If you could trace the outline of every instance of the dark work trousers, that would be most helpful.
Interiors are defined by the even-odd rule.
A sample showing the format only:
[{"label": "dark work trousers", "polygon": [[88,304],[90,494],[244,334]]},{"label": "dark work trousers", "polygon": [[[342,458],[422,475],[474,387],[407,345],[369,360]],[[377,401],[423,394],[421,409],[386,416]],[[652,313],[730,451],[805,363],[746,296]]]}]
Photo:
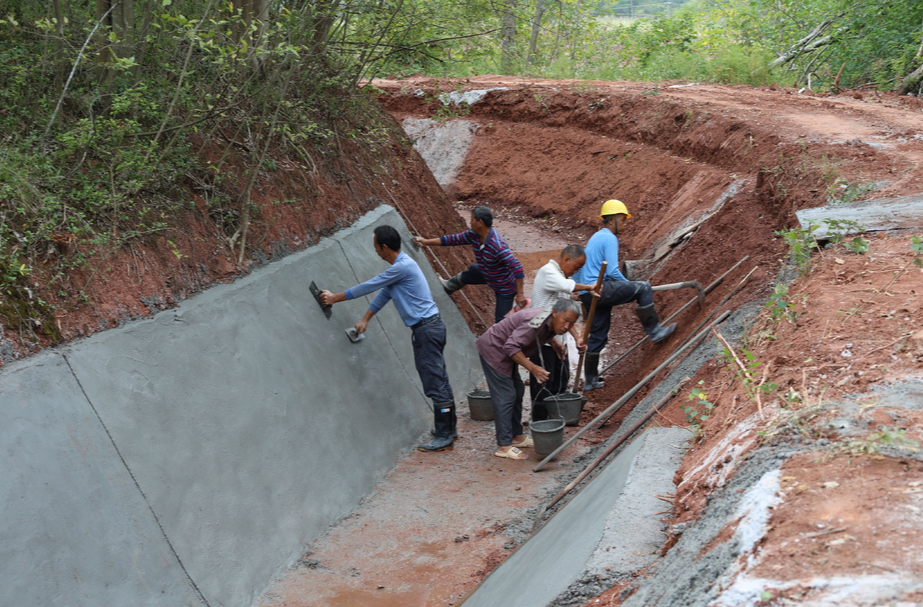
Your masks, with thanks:
[{"label": "dark work trousers", "polygon": [[513,373],[511,377],[504,375],[490,366],[484,359],[480,357],[481,365],[485,375],[493,406],[496,438],[498,446],[511,446],[513,436],[523,435],[522,416],[522,404],[525,391],[525,386],[519,374],[518,365],[514,365]]},{"label": "dark work trousers", "polygon": [[532,401],[532,421],[541,421],[549,418],[549,411],[543,401],[550,396],[560,394],[567,391],[569,380],[569,364],[566,356],[562,361],[549,343],[541,346],[541,358],[538,353],[530,357],[530,361],[543,367],[550,375],[546,382],[539,384],[534,376],[530,372],[530,394]]},{"label": "dark work trousers", "polygon": [[[515,301],[515,292],[512,294],[502,294],[494,291],[496,296],[495,319],[495,323],[499,323],[512,309]],[[468,269],[461,273],[461,280],[463,284],[470,285],[475,285],[488,284],[486,280],[481,272],[478,264],[471,264]]]},{"label": "dark work trousers", "polygon": [[[645,306],[653,304],[653,294],[650,283],[646,281],[624,281],[604,280],[600,296],[597,301],[587,345],[587,352],[600,352],[607,344],[611,318],[612,307],[634,301],[639,306]],[[588,293],[584,293],[579,296],[584,308],[584,315],[587,316],[593,297]]]},{"label": "dark work trousers", "polygon": [[446,329],[443,321],[439,315],[435,315],[418,323],[412,327],[412,341],[415,365],[421,381],[425,395],[436,403],[454,403],[454,396],[446,370],[443,353],[446,342]]}]

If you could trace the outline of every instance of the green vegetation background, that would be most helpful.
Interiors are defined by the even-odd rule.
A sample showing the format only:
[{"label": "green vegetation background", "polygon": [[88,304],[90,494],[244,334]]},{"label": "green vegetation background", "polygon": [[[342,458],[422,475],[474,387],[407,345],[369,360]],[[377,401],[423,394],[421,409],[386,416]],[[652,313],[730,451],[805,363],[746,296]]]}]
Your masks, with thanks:
[{"label": "green vegetation background", "polygon": [[338,153],[345,138],[374,151],[391,137],[357,84],[376,76],[426,75],[456,77],[495,72],[552,78],[670,80],[811,87],[815,90],[868,87],[919,94],[923,3],[916,1],[865,2],[854,0],[592,0],[290,0],[96,0],[0,0],[0,325],[58,338],[48,305],[33,290],[28,277],[40,267],[61,297],[82,298],[65,279],[69,270],[85,267],[91,255],[157,236],[171,237],[176,212],[190,206],[190,189],[206,193],[210,217],[242,262],[248,251],[247,228],[256,209],[250,194],[259,171],[272,170],[279,157],[291,157],[313,167],[317,153]]}]

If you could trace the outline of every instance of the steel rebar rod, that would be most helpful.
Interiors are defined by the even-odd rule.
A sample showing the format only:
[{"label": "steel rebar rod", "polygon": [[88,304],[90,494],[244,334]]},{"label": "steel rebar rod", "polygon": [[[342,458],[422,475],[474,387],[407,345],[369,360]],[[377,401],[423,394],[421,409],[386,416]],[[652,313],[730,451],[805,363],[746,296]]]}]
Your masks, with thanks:
[{"label": "steel rebar rod", "polygon": [[719,324],[725,320],[731,313],[726,311],[722,314],[705,329],[688,342],[677,349],[667,359],[608,408],[588,423],[560,446],[534,467],[533,471],[537,472],[547,464],[554,457],[574,442],[585,432],[595,427],[600,420],[613,414],[626,402],[655,376],[690,346],[706,335],[710,331],[710,327]]},{"label": "steel rebar rod", "polygon": [[[706,295],[719,286],[727,276],[735,270],[750,257],[748,255],[743,258],[717,279],[704,289]],[[634,350],[648,340],[648,336],[644,336],[641,340],[613,361],[600,372],[600,377],[604,374]],[[688,302],[662,322],[667,324],[674,318],[698,300],[698,296]]]}]

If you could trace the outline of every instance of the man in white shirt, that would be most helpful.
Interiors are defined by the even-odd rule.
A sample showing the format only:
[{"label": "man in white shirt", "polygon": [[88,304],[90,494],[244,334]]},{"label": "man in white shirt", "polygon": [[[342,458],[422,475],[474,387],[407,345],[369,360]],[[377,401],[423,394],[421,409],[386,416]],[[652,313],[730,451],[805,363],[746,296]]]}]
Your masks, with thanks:
[{"label": "man in white shirt", "polygon": [[[578,283],[569,278],[584,265],[586,258],[582,245],[574,244],[563,249],[558,260],[549,260],[547,264],[538,270],[534,280],[530,307],[545,308],[552,306],[560,298],[572,299],[575,292],[584,291],[594,293],[594,285]],[[539,421],[548,418],[549,414],[544,401],[547,397],[566,392],[569,380],[569,366],[565,348],[561,350],[565,353],[561,358],[549,344],[545,344],[529,359],[535,364],[540,365],[550,374],[547,381],[540,383],[530,375],[530,393],[532,400],[532,421]],[[574,338],[579,352],[585,351],[585,347],[575,327],[571,327],[569,332]],[[564,345],[567,336],[562,335],[555,338]]]}]

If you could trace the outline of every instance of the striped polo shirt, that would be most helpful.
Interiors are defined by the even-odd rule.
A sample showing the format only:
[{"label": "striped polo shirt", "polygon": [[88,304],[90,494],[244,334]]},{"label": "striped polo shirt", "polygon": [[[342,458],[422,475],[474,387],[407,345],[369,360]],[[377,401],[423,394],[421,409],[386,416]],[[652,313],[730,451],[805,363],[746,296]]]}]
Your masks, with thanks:
[{"label": "striped polo shirt", "polygon": [[454,246],[471,244],[478,266],[488,285],[499,294],[508,295],[515,294],[517,289],[516,280],[524,278],[524,270],[503,239],[492,227],[484,244],[480,244],[480,238],[477,233],[470,229],[458,234],[440,236],[441,246]]}]

